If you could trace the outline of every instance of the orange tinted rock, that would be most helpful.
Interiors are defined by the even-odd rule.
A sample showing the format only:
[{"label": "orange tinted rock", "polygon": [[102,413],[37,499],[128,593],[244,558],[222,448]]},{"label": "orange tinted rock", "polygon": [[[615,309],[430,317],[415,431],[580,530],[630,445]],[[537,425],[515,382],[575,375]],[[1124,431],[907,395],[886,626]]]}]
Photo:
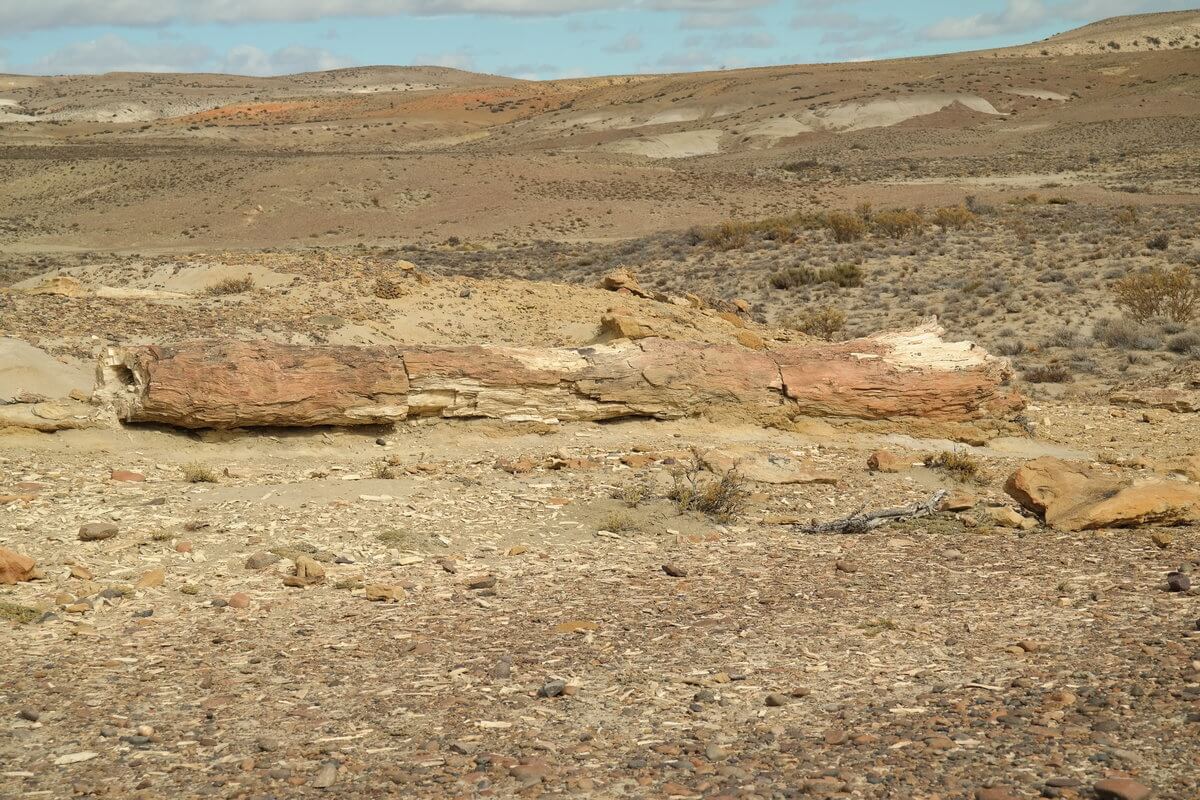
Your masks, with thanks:
[{"label": "orange tinted rock", "polygon": [[603,276],[597,287],[611,291],[622,291],[638,297],[649,298],[650,294],[643,289],[632,272],[624,267],[610,272]]},{"label": "orange tinted rock", "polygon": [[9,585],[32,580],[36,577],[36,563],[30,558],[7,548],[0,547],[0,585]]},{"label": "orange tinted rock", "polygon": [[912,469],[913,462],[912,458],[906,458],[886,450],[874,451],[868,458],[867,463],[869,470],[874,472],[897,473]]},{"label": "orange tinted rock", "polygon": [[1200,522],[1200,485],[1156,479],[1134,482],[1103,473],[1089,465],[1046,457],[1028,462],[1011,475],[1005,486],[1006,491],[1024,507],[1042,516],[1050,527],[1070,531],[1155,525],[1180,525]]},{"label": "orange tinted rock", "polygon": [[99,392],[127,422],[163,422],[186,428],[378,424],[422,416],[497,419],[518,422],[598,421],[628,417],[675,419],[722,409],[761,421],[818,416],[956,423],[1011,417],[1024,401],[1005,386],[1009,365],[968,343],[944,343],[936,324],[843,343],[820,342],[770,351],[754,332],[738,329],[741,346],[647,338],[574,348],[454,347],[297,347],[258,342],[191,342],[171,348],[149,347],[111,348],[100,366],[105,386]]}]

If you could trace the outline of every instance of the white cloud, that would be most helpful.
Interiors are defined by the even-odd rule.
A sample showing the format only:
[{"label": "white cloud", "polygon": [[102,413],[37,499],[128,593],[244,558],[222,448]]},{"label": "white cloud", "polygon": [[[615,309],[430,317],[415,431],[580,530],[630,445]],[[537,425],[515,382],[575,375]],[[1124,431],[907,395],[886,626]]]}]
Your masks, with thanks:
[{"label": "white cloud", "polygon": [[979,13],[964,17],[946,18],[925,29],[925,36],[932,39],[973,39],[1026,31],[1051,19],[1052,11],[1040,0],[1007,0],[1005,7],[997,13]]},{"label": "white cloud", "polygon": [[604,50],[611,53],[626,53],[637,52],[643,49],[643,43],[641,38],[635,33],[629,33],[605,47]]},{"label": "white cloud", "polygon": [[353,65],[352,61],[322,49],[298,45],[290,45],[268,53],[252,45],[238,45],[229,50],[222,61],[220,71],[233,74],[262,76],[294,74],[304,72],[331,70]]},{"label": "white cloud", "polygon": [[478,14],[517,16],[546,16],[607,9],[642,9],[706,13],[742,11],[771,4],[774,0],[3,0],[0,4],[0,32],[104,25],[137,27],[160,26],[178,22],[229,23],[275,21],[309,21],[331,17]]},{"label": "white cloud", "polygon": [[114,34],[108,34],[94,39],[71,43],[47,54],[31,63],[19,65],[22,72],[36,74],[79,74],[113,72],[185,72],[216,71],[247,75],[275,75],[334,69],[352,65],[352,61],[325,50],[298,45],[291,45],[268,52],[249,44],[236,45],[222,55],[205,46],[184,42],[134,42]]},{"label": "white cloud", "polygon": [[686,30],[713,29],[723,30],[735,27],[753,27],[761,24],[760,19],[752,14],[733,11],[724,11],[720,12],[701,12],[689,13],[680,20],[679,27]]},{"label": "white cloud", "polygon": [[211,57],[211,51],[205,46],[182,44],[135,44],[112,33],[95,39],[69,44],[45,55],[21,69],[38,74],[61,74],[98,73],[115,71],[148,72],[192,71],[204,64]]}]

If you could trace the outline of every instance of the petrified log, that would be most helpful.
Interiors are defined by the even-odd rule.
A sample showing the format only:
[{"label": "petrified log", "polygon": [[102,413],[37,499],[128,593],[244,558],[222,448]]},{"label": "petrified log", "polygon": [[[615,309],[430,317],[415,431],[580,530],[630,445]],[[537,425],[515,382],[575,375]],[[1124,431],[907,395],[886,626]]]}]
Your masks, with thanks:
[{"label": "petrified log", "polygon": [[1024,403],[1008,386],[1009,365],[969,343],[945,343],[935,322],[916,329],[840,343],[816,343],[770,351],[652,338],[575,348],[451,347],[307,347],[258,342],[198,341],[167,347],[109,348],[99,367],[100,390],[126,422],[160,422],[187,428],[342,425],[389,423],[420,416],[477,417],[518,421],[604,420],[625,417],[676,419],[723,408],[756,420],[772,416],[833,416],[868,420],[919,419],[955,422],[1010,418]]}]

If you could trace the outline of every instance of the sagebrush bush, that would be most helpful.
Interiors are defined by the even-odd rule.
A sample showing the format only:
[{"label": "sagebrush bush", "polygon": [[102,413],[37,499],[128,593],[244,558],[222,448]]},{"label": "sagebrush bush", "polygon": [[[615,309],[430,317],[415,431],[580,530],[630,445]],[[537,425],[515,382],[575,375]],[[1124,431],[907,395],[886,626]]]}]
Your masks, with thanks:
[{"label": "sagebrush bush", "polygon": [[750,224],[745,222],[727,222],[705,233],[705,243],[712,247],[722,250],[730,250],[744,247],[748,242],[750,230]]},{"label": "sagebrush bush", "polygon": [[1200,349],[1200,331],[1189,331],[1179,334],[1168,340],[1167,349],[1178,354],[1185,355],[1195,350]]},{"label": "sagebrush bush", "polygon": [[982,471],[979,461],[965,451],[954,450],[931,454],[924,459],[924,466],[940,471],[961,482],[966,482],[979,479]]},{"label": "sagebrush bush", "polygon": [[824,339],[831,340],[844,329],[846,321],[846,314],[839,309],[832,307],[822,307],[815,309],[798,312],[781,320],[781,325],[801,332],[806,334]]},{"label": "sagebrush bush", "polygon": [[1032,365],[1023,372],[1024,379],[1031,383],[1068,383],[1074,380],[1070,368],[1063,364]]},{"label": "sagebrush bush", "polygon": [[875,229],[881,233],[892,238],[898,239],[921,230],[925,224],[924,218],[916,211],[904,209],[898,209],[878,213],[873,218],[872,223]]},{"label": "sagebrush bush", "polygon": [[697,511],[724,522],[736,517],[744,510],[749,494],[745,488],[745,483],[735,468],[728,471],[718,479],[703,477],[704,465],[696,454],[690,462],[673,472],[673,485],[668,494],[668,498],[673,500],[679,512]]},{"label": "sagebrush bush", "polygon": [[238,294],[254,289],[255,283],[253,276],[245,276],[243,277],[231,277],[225,278],[210,286],[206,290],[207,295],[218,296]]},{"label": "sagebrush bush", "polygon": [[861,287],[864,281],[862,269],[854,264],[840,264],[833,267],[817,270],[804,266],[791,267],[771,274],[769,278],[770,285],[776,289],[785,289],[831,283],[841,288]]},{"label": "sagebrush bush", "polygon": [[860,240],[866,232],[867,226],[861,217],[843,212],[835,211],[826,215],[826,223],[836,242],[845,243]]},{"label": "sagebrush bush", "polygon": [[190,483],[218,483],[218,478],[217,473],[208,466],[198,463],[192,463],[184,464],[181,468],[184,480]]},{"label": "sagebrush bush", "polygon": [[1131,319],[1121,318],[1106,318],[1097,321],[1093,327],[1093,335],[1094,339],[1110,347],[1123,350],[1138,349],[1155,349],[1157,345],[1157,338],[1151,329],[1144,325]]},{"label": "sagebrush bush", "polygon": [[933,221],[936,225],[945,228],[962,228],[973,224],[977,219],[977,215],[965,206],[940,207],[934,212]]},{"label": "sagebrush bush", "polygon": [[1116,283],[1113,289],[1116,304],[1122,308],[1135,320],[1141,322],[1158,316],[1177,322],[1189,322],[1200,308],[1200,281],[1186,266],[1180,265],[1171,270],[1156,266],[1144,271],[1128,275]]}]

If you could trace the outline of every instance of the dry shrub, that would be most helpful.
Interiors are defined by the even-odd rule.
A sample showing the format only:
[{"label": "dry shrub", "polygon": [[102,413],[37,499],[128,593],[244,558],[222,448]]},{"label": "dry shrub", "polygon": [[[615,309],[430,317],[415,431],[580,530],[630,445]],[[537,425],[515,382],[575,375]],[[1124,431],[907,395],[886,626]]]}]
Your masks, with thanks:
[{"label": "dry shrub", "polygon": [[1146,245],[1149,249],[1162,251],[1168,249],[1170,242],[1170,234],[1163,232],[1153,236],[1147,241]]},{"label": "dry shrub", "polygon": [[924,460],[925,466],[940,471],[958,481],[965,482],[979,480],[982,472],[980,463],[975,458],[965,451],[943,451],[927,456]]},{"label": "dry shrub", "polygon": [[1125,318],[1105,318],[1097,321],[1093,327],[1093,338],[1112,348],[1124,350],[1136,349],[1143,350],[1154,350],[1161,344],[1154,331],[1144,324]]},{"label": "dry shrub", "polygon": [[919,231],[925,226],[925,219],[916,211],[905,209],[899,209],[882,212],[875,215],[873,219],[873,224],[876,230],[883,234],[892,238],[898,239]]},{"label": "dry shrub", "polygon": [[218,296],[238,294],[254,289],[255,283],[253,276],[245,276],[243,277],[231,277],[225,278],[210,286],[206,290],[206,294],[213,296]]},{"label": "dry shrub", "polygon": [[1177,322],[1189,322],[1200,308],[1200,282],[1186,266],[1180,265],[1169,271],[1156,266],[1142,272],[1128,275],[1116,283],[1113,290],[1116,304],[1122,308],[1135,320],[1140,322],[1155,317],[1161,317]]},{"label": "dry shrub", "polygon": [[1119,224],[1125,226],[1134,225],[1138,220],[1138,213],[1136,208],[1132,206],[1126,206],[1118,210],[1115,216],[1115,221]]},{"label": "dry shrub", "polygon": [[945,228],[962,228],[973,224],[977,219],[977,215],[963,205],[939,208],[934,212],[933,221],[936,225]]},{"label": "dry shrub", "polygon": [[835,241],[842,243],[852,242],[860,239],[865,235],[867,226],[861,217],[843,212],[835,211],[826,215],[826,224],[834,236]]},{"label": "dry shrub", "polygon": [[674,502],[679,512],[698,511],[723,522],[734,518],[744,510],[748,495],[742,478],[735,469],[731,469],[718,479],[704,476],[705,469],[703,463],[697,454],[693,453],[691,461],[673,473],[674,483],[667,496]]},{"label": "dry shrub", "polygon": [[1024,379],[1031,383],[1068,383],[1073,380],[1073,376],[1069,368],[1063,364],[1032,365],[1023,372]]},{"label": "dry shrub", "polygon": [[813,336],[828,340],[832,339],[845,328],[846,316],[844,312],[834,307],[823,307],[815,309],[799,312],[786,318],[781,321],[783,326]]},{"label": "dry shrub", "polygon": [[855,264],[840,264],[831,268],[816,270],[805,266],[792,267],[772,274],[769,279],[771,286],[776,289],[790,289],[795,287],[831,283],[842,288],[862,287],[863,283],[863,271]]},{"label": "dry shrub", "polygon": [[741,248],[747,244],[752,227],[750,223],[744,222],[727,222],[706,232],[704,236],[705,243],[711,247],[722,250],[729,250]]},{"label": "dry shrub", "polygon": [[620,512],[612,512],[604,517],[599,524],[599,529],[615,533],[634,530],[638,528],[636,520],[628,514]]},{"label": "dry shrub", "polygon": [[199,463],[194,462],[185,464],[181,467],[184,480],[190,483],[218,483],[218,478],[217,473],[209,467]]}]

